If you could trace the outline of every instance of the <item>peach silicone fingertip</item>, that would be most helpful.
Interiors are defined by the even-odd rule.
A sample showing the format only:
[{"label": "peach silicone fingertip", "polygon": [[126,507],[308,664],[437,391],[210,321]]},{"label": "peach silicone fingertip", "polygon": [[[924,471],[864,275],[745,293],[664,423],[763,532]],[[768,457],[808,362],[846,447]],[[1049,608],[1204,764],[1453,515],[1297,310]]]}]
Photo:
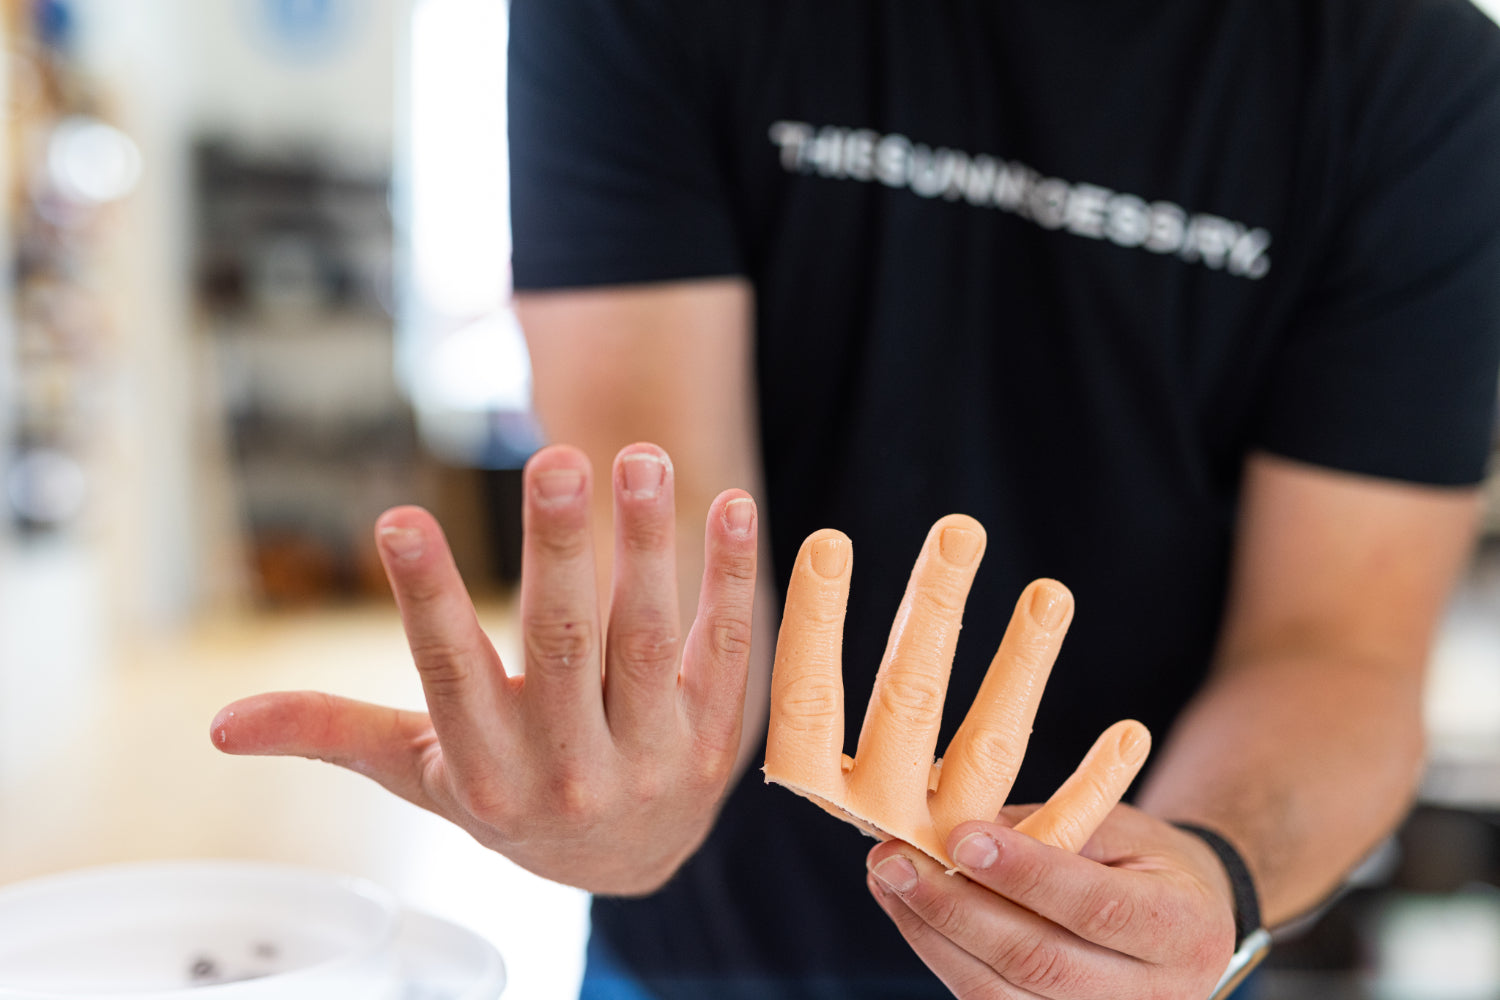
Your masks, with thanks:
[{"label": "peach silicone fingertip", "polygon": [[1069,612],[1071,604],[1071,593],[1061,584],[1047,579],[1035,583],[1028,610],[1031,617],[1038,626],[1049,631],[1057,628],[1063,623]]},{"label": "peach silicone fingertip", "polygon": [[1120,757],[1123,762],[1133,767],[1143,763],[1150,751],[1152,741],[1149,730],[1142,724],[1134,720],[1126,720],[1120,724],[1121,730],[1118,741]]},{"label": "peach silicone fingertip", "polygon": [[942,529],[939,540],[939,549],[944,559],[953,566],[966,567],[973,563],[980,550],[983,539],[979,533],[961,527],[952,526]]},{"label": "peach silicone fingertip", "polygon": [[830,535],[815,540],[811,546],[810,560],[814,572],[826,579],[836,579],[842,575],[848,564],[849,544],[847,539],[838,535]]}]

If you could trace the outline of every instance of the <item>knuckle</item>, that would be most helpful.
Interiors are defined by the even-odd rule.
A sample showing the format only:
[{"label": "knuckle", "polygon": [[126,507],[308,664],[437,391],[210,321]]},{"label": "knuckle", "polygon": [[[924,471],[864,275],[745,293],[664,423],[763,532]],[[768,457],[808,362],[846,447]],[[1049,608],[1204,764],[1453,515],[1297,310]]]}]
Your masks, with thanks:
[{"label": "knuckle", "polygon": [[746,585],[753,584],[757,576],[757,566],[754,548],[742,552],[732,551],[722,554],[718,563],[718,571],[721,576],[738,584]]},{"label": "knuckle", "polygon": [[542,664],[547,666],[578,669],[592,664],[594,649],[593,627],[588,622],[571,618],[527,622],[524,631],[525,658],[528,665]]},{"label": "knuckle", "polygon": [[1063,950],[1047,940],[1036,937],[1024,937],[1002,947],[993,964],[1014,985],[1031,992],[1047,996],[1064,994],[1071,978],[1070,967]]},{"label": "knuckle", "polygon": [[438,603],[447,591],[446,582],[435,573],[416,573],[400,579],[397,588],[400,595],[410,604],[419,607],[426,607]]},{"label": "knuckle", "polygon": [[547,812],[553,821],[567,827],[576,827],[590,825],[598,817],[601,797],[593,781],[585,775],[576,772],[555,775],[549,783],[546,794]]},{"label": "knuckle", "polygon": [[454,801],[461,810],[498,832],[503,839],[520,839],[520,831],[516,829],[516,819],[511,813],[508,800],[501,794],[499,788],[488,782],[471,781],[457,783],[453,789]]},{"label": "knuckle", "polygon": [[949,894],[942,894],[931,898],[924,908],[923,917],[932,927],[951,940],[962,940],[970,922],[967,916],[967,910],[956,896]]},{"label": "knuckle", "polygon": [[677,630],[664,619],[642,621],[621,627],[616,635],[611,636],[609,647],[609,659],[627,668],[657,666],[665,662],[676,662],[680,640]]},{"label": "knuckle", "polygon": [[1030,668],[1036,668],[1053,658],[1060,641],[1055,633],[1042,631],[1039,626],[1030,625],[1014,645],[1012,658],[1014,663]]},{"label": "knuckle", "polygon": [[714,620],[710,626],[710,642],[713,653],[717,657],[735,661],[748,658],[752,644],[752,629],[749,621],[738,617],[726,617]]},{"label": "knuckle", "polygon": [[1133,926],[1136,918],[1136,906],[1132,898],[1109,894],[1102,894],[1086,901],[1080,927],[1084,937],[1094,942],[1107,945],[1118,938]]},{"label": "knuckle", "polygon": [[670,518],[638,516],[630,519],[622,528],[619,537],[628,552],[643,554],[659,553],[669,549],[675,544],[675,524]]},{"label": "knuckle", "polygon": [[1006,734],[988,730],[975,733],[964,749],[965,762],[974,772],[986,775],[986,781],[993,783],[1003,782],[1008,783],[1014,780],[1020,768],[1025,748]]},{"label": "knuckle", "polygon": [[878,699],[883,710],[893,717],[926,720],[940,716],[945,690],[940,682],[930,677],[894,672],[877,681]]},{"label": "knuckle", "polygon": [[583,526],[582,515],[560,517],[555,513],[551,516],[540,517],[536,530],[530,532],[530,539],[538,556],[549,561],[566,562],[580,559],[589,554],[591,549],[591,542]]},{"label": "knuckle", "polygon": [[946,618],[962,614],[966,603],[967,591],[964,580],[953,574],[944,574],[924,580],[913,598],[913,610],[919,614]]},{"label": "knuckle", "polygon": [[810,722],[823,720],[838,714],[842,701],[842,691],[837,678],[819,674],[795,677],[778,687],[776,700],[779,719],[787,728],[797,731],[805,729]]},{"label": "knuckle", "polygon": [[1043,894],[1043,889],[1048,873],[1046,867],[1033,858],[1012,858],[1005,871],[1006,888],[1005,895],[1024,906],[1028,900],[1039,899]]},{"label": "knuckle", "polygon": [[469,685],[472,672],[468,664],[465,652],[455,644],[441,639],[411,639],[408,645],[427,693],[442,696],[459,693]]}]

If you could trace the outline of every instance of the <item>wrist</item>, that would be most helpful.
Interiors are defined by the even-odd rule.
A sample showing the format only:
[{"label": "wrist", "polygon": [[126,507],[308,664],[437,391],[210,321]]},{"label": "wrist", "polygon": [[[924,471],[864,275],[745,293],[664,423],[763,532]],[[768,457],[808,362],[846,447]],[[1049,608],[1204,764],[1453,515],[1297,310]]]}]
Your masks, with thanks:
[{"label": "wrist", "polygon": [[1259,892],[1247,864],[1237,848],[1219,833],[1201,825],[1177,822],[1174,826],[1201,839],[1217,856],[1229,879],[1233,902],[1236,944],[1243,942],[1249,935],[1262,927]]},{"label": "wrist", "polygon": [[1229,880],[1232,898],[1235,932],[1235,949],[1227,968],[1208,1000],[1217,1000],[1228,997],[1268,953],[1271,942],[1269,933],[1262,925],[1259,892],[1244,858],[1230,842],[1214,830],[1191,823],[1173,823],[1176,827],[1201,839],[1219,859]]}]

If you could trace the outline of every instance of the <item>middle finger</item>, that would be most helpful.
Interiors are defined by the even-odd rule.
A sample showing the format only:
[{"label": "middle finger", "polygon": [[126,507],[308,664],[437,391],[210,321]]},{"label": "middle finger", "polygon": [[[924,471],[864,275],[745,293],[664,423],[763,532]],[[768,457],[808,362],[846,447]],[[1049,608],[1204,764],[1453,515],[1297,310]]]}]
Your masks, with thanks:
[{"label": "middle finger", "polygon": [[617,456],[614,469],[615,537],[613,587],[606,642],[605,713],[615,740],[639,747],[660,746],[669,735],[677,715],[675,697],[681,643],[674,540],[675,528],[672,469],[665,452],[655,446],[642,444],[626,448]]},{"label": "middle finger", "polygon": [[604,726],[597,585],[588,512],[591,474],[588,458],[576,448],[557,446],[540,450],[525,466],[523,565],[520,617],[525,658],[524,710],[529,724],[552,737],[546,750],[555,754],[583,743]]},{"label": "middle finger", "polygon": [[927,794],[945,694],[966,598],[985,545],[985,532],[976,520],[956,513],[940,519],[930,530],[895,618],[858,741],[854,767],[849,776],[849,796],[855,811],[863,815],[913,812],[918,825],[927,817]]}]

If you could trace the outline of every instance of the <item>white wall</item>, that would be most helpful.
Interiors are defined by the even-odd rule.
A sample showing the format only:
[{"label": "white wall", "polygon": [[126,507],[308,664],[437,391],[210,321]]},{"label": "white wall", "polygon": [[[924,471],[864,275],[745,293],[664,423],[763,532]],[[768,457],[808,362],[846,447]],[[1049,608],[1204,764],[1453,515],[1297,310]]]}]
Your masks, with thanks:
[{"label": "white wall", "polygon": [[1493,18],[1500,22],[1500,0],[1474,0],[1475,4],[1482,10],[1486,12]]},{"label": "white wall", "polygon": [[388,161],[394,141],[395,61],[398,37],[404,35],[409,0],[344,0],[333,9],[343,11],[334,41],[310,54],[300,54],[274,41],[254,0],[162,0],[175,8],[187,41],[188,73],[191,80],[191,113],[194,124],[258,142],[315,141]]}]

